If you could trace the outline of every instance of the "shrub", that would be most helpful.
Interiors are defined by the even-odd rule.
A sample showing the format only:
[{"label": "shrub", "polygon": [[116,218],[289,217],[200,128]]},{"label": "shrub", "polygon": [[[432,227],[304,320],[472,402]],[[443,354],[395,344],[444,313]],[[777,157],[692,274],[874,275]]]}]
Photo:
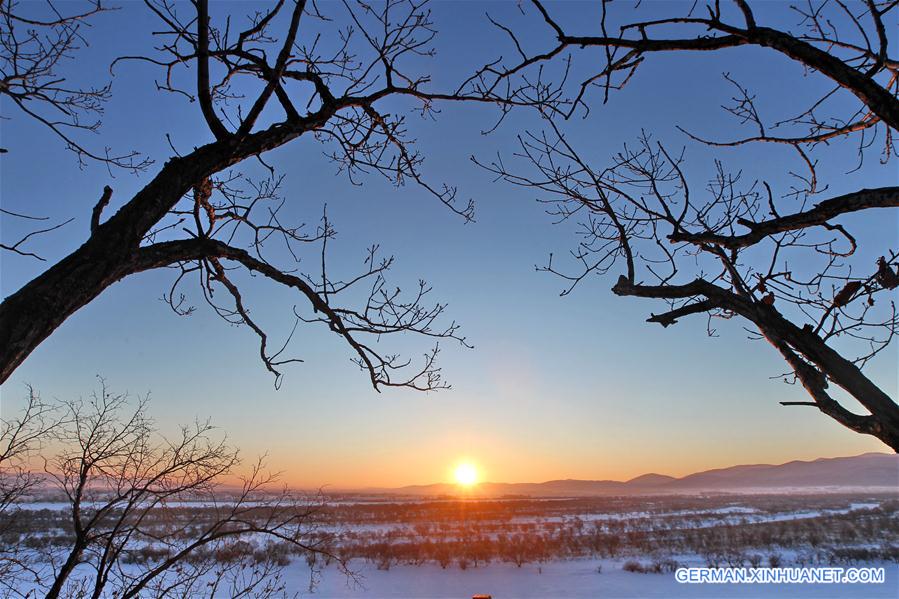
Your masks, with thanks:
[{"label": "shrub", "polygon": [[623,564],[622,568],[624,571],[638,573],[645,573],[645,569],[643,565],[639,562],[635,560],[628,560]]}]

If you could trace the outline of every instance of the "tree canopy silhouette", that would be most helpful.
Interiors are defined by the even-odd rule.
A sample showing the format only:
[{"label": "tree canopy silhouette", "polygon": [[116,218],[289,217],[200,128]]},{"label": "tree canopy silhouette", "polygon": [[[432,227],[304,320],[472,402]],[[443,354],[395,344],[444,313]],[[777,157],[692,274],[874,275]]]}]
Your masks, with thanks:
[{"label": "tree canopy silhouette", "polygon": [[[500,123],[514,110],[537,109],[544,127],[521,133],[516,159],[480,163],[509,183],[541,191],[557,218],[582,222],[581,238],[572,253],[573,270],[552,259],[543,268],[567,279],[567,294],[589,276],[615,272],[614,294],[654,299],[665,306],[648,320],[666,327],[694,314],[715,318],[741,318],[755,337],[769,342],[789,365],[788,381],[801,383],[811,400],[785,403],[814,407],[855,432],[874,436],[899,452],[899,404],[865,372],[865,366],[892,343],[899,324],[894,295],[899,282],[899,248],[877,247],[854,227],[852,219],[899,206],[899,187],[892,185],[833,192],[817,157],[854,143],[860,165],[873,159],[895,174],[899,117],[899,60],[892,57],[898,3],[886,0],[764,6],[742,0],[630,6],[599,0],[595,18],[578,20],[576,31],[540,0],[523,4],[523,13],[546,32],[547,44],[496,20],[497,31],[511,40],[512,54],[487,63],[453,91],[432,91],[422,60],[431,57],[435,30],[424,2],[391,0],[384,3],[281,1],[243,20],[201,0],[178,6],[165,0],[146,0],[161,27],[155,51],[116,59],[113,68],[136,62],[158,70],[157,89],[196,102],[209,139],[189,153],[174,152],[146,185],[104,221],[114,190],[104,187],[91,213],[90,235],[84,244],[5,299],[0,307],[0,383],[66,319],[118,280],[150,269],[171,268],[175,281],[165,296],[177,314],[191,313],[181,289],[191,278],[222,319],[249,327],[258,339],[260,359],[279,381],[288,345],[273,343],[246,303],[237,272],[250,272],[298,294],[295,326],[320,323],[345,341],[375,387],[404,386],[426,390],[445,387],[436,363],[436,343],[419,364],[384,350],[372,340],[408,333],[465,343],[455,322],[443,322],[444,304],[427,304],[429,286],[423,281],[409,297],[388,286],[386,276],[393,262],[373,246],[360,271],[338,276],[328,269],[327,248],[335,232],[326,215],[313,231],[282,220],[281,176],[263,162],[266,153],[301,138],[314,138],[353,183],[363,176],[381,176],[399,186],[410,181],[465,220],[472,219],[472,203],[458,202],[455,188],[427,180],[404,119],[409,110],[432,115],[434,102],[480,102],[500,107]],[[688,146],[717,150],[711,179],[699,181],[686,169],[688,154],[648,131],[600,165],[566,135],[566,123],[622,92],[656,56],[689,54],[723,54],[738,62],[764,53],[805,70],[812,101],[778,88],[760,90],[793,104],[790,114],[765,119],[756,93],[735,75],[723,74],[735,93],[724,109],[737,120],[732,138],[681,129]],[[71,86],[57,72],[61,63],[78,51],[86,21],[109,9],[98,0],[81,13],[34,15],[36,5],[2,3],[2,92],[27,116],[50,128],[82,160],[100,161],[113,169],[150,170],[155,164],[134,152],[91,151],[77,134],[96,128],[110,89]],[[726,162],[729,149],[750,145],[791,149],[798,165],[752,181]],[[48,222],[3,249],[34,258],[32,239],[66,224]],[[235,170],[257,158],[269,176],[253,179]],[[791,29],[765,19],[778,9],[797,20]],[[401,100],[415,108],[396,111],[390,103]]]},{"label": "tree canopy silhouette", "polygon": [[[208,303],[225,321],[248,326],[258,338],[260,360],[279,381],[283,365],[298,360],[285,355],[287,342],[275,346],[244,299],[235,271],[254,273],[297,294],[296,325],[318,322],[343,339],[376,388],[399,385],[428,391],[446,386],[435,363],[437,344],[417,363],[375,346],[375,341],[406,333],[465,343],[455,322],[443,322],[445,304],[428,302],[429,286],[422,280],[410,295],[388,285],[386,276],[394,261],[373,245],[359,272],[337,275],[328,268],[327,247],[335,231],[325,214],[314,230],[284,221],[280,208],[295,199],[280,197],[281,176],[264,162],[265,153],[301,138],[314,138],[354,184],[361,176],[381,176],[397,185],[412,182],[466,221],[472,219],[472,204],[457,202],[455,187],[428,182],[421,174],[423,158],[408,138],[404,115],[410,111],[431,115],[433,101],[481,100],[485,98],[428,92],[429,76],[420,72],[422,60],[431,57],[434,31],[425,2],[394,0],[372,6],[363,2],[327,3],[282,0],[249,16],[229,13],[236,8],[197,0],[187,4],[148,0],[145,4],[157,21],[159,46],[146,54],[118,57],[110,68],[119,69],[137,63],[157,70],[156,89],[196,103],[209,134],[189,153],[176,152],[159,167],[145,155],[92,151],[78,133],[98,130],[103,104],[111,95],[110,87],[86,88],[67,82],[61,66],[83,47],[86,22],[111,8],[97,0],[82,12],[61,13],[51,4],[3,1],[0,46],[4,68],[1,91],[23,115],[51,129],[81,161],[101,161],[111,169],[158,170],[151,180],[107,219],[103,213],[115,191],[105,185],[91,213],[89,238],[82,245],[8,297],[0,304],[0,382],[4,381],[60,324],[118,280],[152,269],[173,268],[175,281],[165,296],[178,315],[192,312],[180,288],[194,278]],[[42,226],[3,249],[40,259],[25,243],[66,223]],[[252,178],[235,169],[253,158],[265,166],[266,177]],[[406,109],[385,103],[405,98]],[[6,212],[9,218],[40,218]]]},{"label": "tree canopy silhouette", "polygon": [[[476,79],[485,90],[536,106],[545,118],[545,128],[520,135],[516,160],[499,159],[481,164],[509,183],[538,191],[559,220],[581,219],[581,239],[572,253],[574,271],[551,259],[544,269],[566,278],[568,294],[588,276],[620,272],[612,290],[617,295],[656,299],[668,306],[647,320],[667,327],[690,315],[745,319],[754,336],[767,340],[789,365],[788,379],[802,383],[812,401],[782,403],[812,406],[854,431],[874,436],[899,452],[899,405],[862,370],[866,363],[893,341],[898,325],[894,291],[899,283],[899,251],[894,247],[876,247],[845,221],[846,214],[879,212],[899,206],[899,187],[858,188],[848,193],[832,194],[815,158],[840,143],[856,142],[859,162],[880,151],[880,166],[895,175],[897,154],[894,137],[899,128],[899,62],[890,54],[895,45],[897,2],[888,1],[799,3],[788,7],[798,22],[793,30],[781,30],[762,21],[756,4],[745,1],[658,4],[625,7],[605,1],[589,6],[600,13],[573,32],[554,16],[556,7],[532,0],[528,16],[542,24],[551,42],[540,47],[517,32],[515,25],[496,24],[514,43],[516,59],[487,63]],[[825,90],[806,104],[792,89],[760,89],[759,94],[780,94],[793,112],[776,121],[763,118],[757,94],[728,72],[723,75],[734,88],[733,102],[723,108],[738,120],[737,134],[724,140],[681,128],[688,142],[718,149],[712,181],[697,182],[684,167],[689,150],[676,151],[648,131],[599,166],[586,155],[591,150],[568,141],[564,121],[586,113],[641,75],[641,68],[659,54],[726,53],[735,68],[766,52],[805,68],[811,91],[823,81]],[[753,143],[792,147],[803,170],[791,174],[795,184],[777,190],[765,179],[750,181],[725,163],[726,149]],[[856,400],[865,413],[846,408],[845,400]],[[665,103],[665,92],[659,89],[658,102]]]}]

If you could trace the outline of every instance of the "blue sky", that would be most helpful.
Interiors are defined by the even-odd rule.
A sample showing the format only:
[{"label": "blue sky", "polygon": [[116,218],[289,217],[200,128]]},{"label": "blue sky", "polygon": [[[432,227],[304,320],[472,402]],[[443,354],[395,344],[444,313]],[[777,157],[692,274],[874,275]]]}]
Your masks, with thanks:
[{"label": "blue sky", "polygon": [[[553,226],[530,192],[499,183],[469,160],[511,153],[516,133],[537,123],[529,114],[513,115],[493,135],[481,135],[497,115],[489,107],[443,105],[436,121],[410,118],[410,128],[427,160],[423,170],[433,180],[450,182],[476,201],[476,223],[467,224],[413,186],[397,189],[374,177],[355,188],[339,175],[310,136],[274,152],[266,159],[284,173],[288,216],[315,225],[324,204],[338,233],[332,263],[350,268],[361,263],[365,248],[374,241],[398,258],[390,280],[407,287],[425,277],[476,349],[445,344],[440,361],[453,390],[427,394],[401,390],[373,391],[342,342],[321,329],[301,328],[291,347],[305,362],[288,369],[280,391],[258,360],[256,340],[248,329],[228,326],[203,306],[195,288],[196,315],[179,319],[160,298],[172,282],[172,272],[158,271],[127,278],[76,314],[39,347],[1,388],[4,418],[18,406],[28,382],[49,398],[87,395],[101,374],[114,389],[153,396],[151,411],[165,430],[196,417],[210,417],[248,457],[264,452],[290,482],[302,485],[392,485],[443,481],[451,464],[465,456],[477,462],[488,480],[533,481],[560,478],[625,478],[650,471],[676,475],[736,463],[774,462],[886,450],[877,440],[855,435],[812,409],[779,407],[778,401],[806,399],[803,390],[775,379],[786,367],[767,343],[749,341],[737,322],[721,323],[718,338],[707,338],[704,318],[686,319],[667,329],[643,322],[656,304],[612,296],[613,276],[586,281],[572,296],[558,297],[564,281],[534,270],[552,252],[563,254],[573,243],[570,227]],[[75,221],[33,246],[52,262],[85,240],[91,210],[106,183],[115,189],[110,212],[142,187],[171,154],[164,134],[186,150],[210,140],[196,104],[155,91],[153,68],[132,62],[117,66],[103,128],[86,143],[148,154],[158,165],[138,177],[91,164],[82,170],[51,134],[3,104],[2,145],[11,150],[0,159],[3,208]],[[730,72],[766,91],[762,105],[772,116],[796,112],[794,101],[821,88],[772,53],[734,51],[708,55],[660,56],[649,61],[626,90],[565,127],[571,139],[598,164],[644,129],[676,147],[687,142],[675,124],[701,133],[734,132],[733,122],[718,107],[732,95],[720,73]],[[522,17],[513,3],[437,3],[432,6],[439,35],[437,57],[430,62],[435,89],[457,82],[474,67],[509,50],[507,41],[489,26],[484,13],[518,23],[535,48],[552,40],[533,14]],[[141,3],[124,2],[120,11],[100,16],[88,34],[91,46],[63,68],[71,80],[103,82],[113,57],[147,51],[156,22]],[[819,156],[834,193],[895,183],[895,167],[870,160],[862,170],[847,175],[854,148],[838,145]],[[783,187],[796,160],[786,149],[752,147],[721,154],[724,160]],[[290,293],[254,280],[246,289],[254,311],[272,332],[286,334],[292,324]],[[897,221],[894,217],[854,219],[873,257],[896,241]],[[45,263],[3,255],[2,292],[5,297],[40,272]],[[872,379],[897,396],[897,354],[895,344],[868,367]],[[712,153],[690,144],[689,175],[699,183],[709,177]],[[584,5],[565,5],[561,13],[575,28],[583,22]],[[421,340],[409,339],[400,346],[415,356],[428,348]],[[253,4],[226,3],[212,8],[242,14]],[[12,239],[19,225],[6,220],[1,231]]]}]

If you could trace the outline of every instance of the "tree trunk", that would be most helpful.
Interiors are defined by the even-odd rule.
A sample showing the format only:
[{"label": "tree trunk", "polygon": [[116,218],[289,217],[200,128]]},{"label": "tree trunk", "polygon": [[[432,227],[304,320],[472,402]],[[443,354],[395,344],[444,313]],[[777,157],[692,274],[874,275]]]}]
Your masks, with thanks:
[{"label": "tree trunk", "polygon": [[121,248],[113,248],[92,239],[6,299],[0,305],[0,383],[4,382],[32,351],[71,315],[95,298],[110,285],[129,273],[121,268],[128,257],[122,257]]},{"label": "tree trunk", "polygon": [[45,599],[57,599],[59,596],[66,581],[71,573],[77,565],[85,548],[80,542],[70,553],[66,561],[62,566],[54,581],[52,586],[45,597]]},{"label": "tree trunk", "polygon": [[112,284],[135,271],[133,262],[144,236],[198,181],[237,161],[220,141],[199,148],[186,157],[169,160],[150,182],[106,222],[98,226],[83,245],[31,281],[0,304],[0,383],[5,382],[30,353],[70,316],[95,298]]},{"label": "tree trunk", "polygon": [[358,104],[358,99],[344,98],[340,101],[326,102],[318,111],[298,120],[277,124],[239,139],[231,138],[210,143],[196,149],[190,154],[169,160],[152,180],[105,223],[96,227],[86,243],[0,303],[0,385],[4,382],[32,351],[72,314],[95,298],[110,285],[126,276],[142,269],[136,267],[137,254],[145,235],[199,182],[247,158],[271,150],[323,125],[341,108]]}]

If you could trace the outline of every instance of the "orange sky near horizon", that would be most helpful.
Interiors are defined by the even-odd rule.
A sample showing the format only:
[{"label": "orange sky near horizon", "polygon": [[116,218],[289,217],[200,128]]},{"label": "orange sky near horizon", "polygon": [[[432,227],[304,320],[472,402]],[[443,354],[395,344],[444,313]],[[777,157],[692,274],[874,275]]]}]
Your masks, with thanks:
[{"label": "orange sky near horizon", "polygon": [[430,447],[419,446],[401,455],[375,451],[360,455],[334,456],[334,460],[304,462],[276,452],[269,452],[269,465],[272,470],[283,472],[282,481],[294,488],[332,490],[361,489],[372,487],[396,487],[437,483],[455,483],[454,471],[459,462],[469,462],[477,468],[478,482],[541,482],[558,479],[604,480],[627,480],[650,472],[678,477],[701,471],[743,464],[778,464],[790,461],[856,455],[869,452],[885,452],[886,448],[874,439],[857,436],[838,449],[813,446],[804,451],[795,451],[795,447],[761,447],[751,453],[742,448],[722,446],[716,454],[702,453],[688,447],[662,452],[632,448],[607,453],[594,461],[567,461],[563,455],[520,454],[522,447],[497,447],[485,442],[474,447],[469,443],[461,443],[469,449],[455,452],[450,443],[436,443]]}]

